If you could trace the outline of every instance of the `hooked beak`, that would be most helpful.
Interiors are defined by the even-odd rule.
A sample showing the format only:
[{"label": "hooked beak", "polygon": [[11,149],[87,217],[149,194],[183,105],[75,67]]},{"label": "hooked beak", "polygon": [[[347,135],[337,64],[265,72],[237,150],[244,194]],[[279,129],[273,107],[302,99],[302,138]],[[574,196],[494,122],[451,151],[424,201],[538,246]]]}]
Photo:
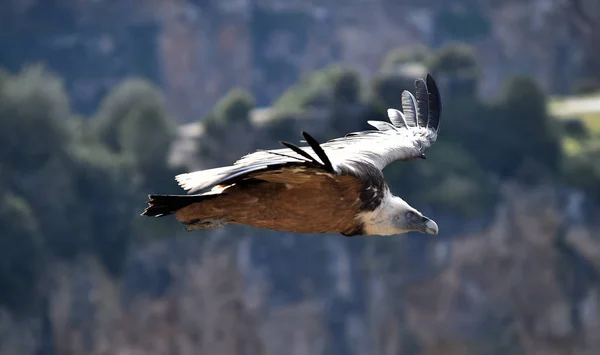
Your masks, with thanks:
[{"label": "hooked beak", "polygon": [[438,231],[438,226],[436,222],[424,216],[423,216],[420,224],[422,232],[428,234],[433,235],[437,235],[439,230]]}]

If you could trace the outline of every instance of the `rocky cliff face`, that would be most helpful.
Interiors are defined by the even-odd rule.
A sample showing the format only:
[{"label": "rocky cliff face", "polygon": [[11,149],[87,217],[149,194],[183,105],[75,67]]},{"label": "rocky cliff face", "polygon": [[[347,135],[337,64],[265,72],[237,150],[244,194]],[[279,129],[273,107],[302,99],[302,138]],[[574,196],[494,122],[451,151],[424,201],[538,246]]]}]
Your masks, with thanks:
[{"label": "rocky cliff face", "polygon": [[[531,72],[550,92],[564,92],[578,74],[590,42],[574,31],[558,2],[539,1],[517,2],[508,0],[497,2],[464,0],[451,6],[445,2],[379,1],[242,1],[238,0],[216,1],[181,0],[147,1],[9,1],[0,6],[3,22],[0,45],[11,50],[0,52],[0,64],[16,71],[23,62],[42,61],[64,76],[78,111],[91,112],[105,92],[123,77],[137,75],[148,77],[161,84],[166,91],[170,109],[183,123],[198,119],[226,92],[236,86],[252,89],[260,106],[267,105],[306,72],[337,62],[352,66],[364,75],[374,74],[389,51],[398,47],[421,44],[435,47],[456,39],[474,45],[481,65],[483,94],[493,96],[508,73]],[[600,16],[595,6],[586,6],[586,12],[593,18]],[[471,26],[470,32],[465,32],[465,23]]]},{"label": "rocky cliff face", "polygon": [[600,240],[594,228],[572,217],[581,216],[550,186],[527,188],[506,185],[503,201],[486,227],[467,232],[441,225],[443,233],[437,239],[414,235],[392,238],[346,238],[339,236],[300,236],[232,227],[200,235],[185,234],[180,237],[133,248],[122,282],[111,281],[96,263],[83,260],[72,266],[56,264],[47,271],[48,299],[39,316],[25,320],[0,313],[1,354],[32,354],[44,346],[61,354],[202,354],[206,353],[251,354],[452,354],[595,354],[600,344]]}]

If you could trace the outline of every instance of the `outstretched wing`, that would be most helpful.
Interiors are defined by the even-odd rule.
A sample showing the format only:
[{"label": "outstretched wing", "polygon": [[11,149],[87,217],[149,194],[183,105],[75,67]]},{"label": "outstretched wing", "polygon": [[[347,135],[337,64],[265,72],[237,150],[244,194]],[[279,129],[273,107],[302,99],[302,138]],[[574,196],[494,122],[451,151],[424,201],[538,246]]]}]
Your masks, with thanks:
[{"label": "outstretched wing", "polygon": [[243,164],[238,164],[177,175],[176,179],[181,187],[191,193],[197,192],[213,186],[227,186],[246,179],[257,179],[274,182],[285,183],[301,183],[318,174],[325,174],[338,175],[331,162],[317,141],[307,133],[303,132],[303,136],[310,146],[301,148],[286,142],[280,142],[287,148],[276,151],[269,151],[269,159]]},{"label": "outstretched wing", "polygon": [[260,172],[272,171],[290,167],[302,167],[297,174],[311,173],[340,174],[344,171],[357,171],[362,165],[369,164],[381,170],[394,161],[424,157],[425,150],[435,143],[439,132],[441,113],[441,103],[438,88],[432,77],[428,73],[426,80],[420,79],[415,80],[415,95],[407,91],[402,92],[402,112],[395,109],[388,109],[387,113],[391,123],[380,121],[367,121],[377,129],[350,133],[344,137],[333,139],[322,144],[303,131],[304,137],[309,146],[300,147],[284,142],[280,142],[287,148],[259,151],[246,155],[230,166],[177,175],[176,179],[181,187],[191,193],[197,192],[215,185],[227,185],[255,176]]},{"label": "outstretched wing", "polygon": [[[415,95],[406,90],[402,94],[402,112],[391,108],[386,111],[391,123],[380,121],[368,121],[368,123],[377,129],[350,133],[343,137],[330,140],[320,145],[325,153],[329,158],[335,171],[340,173],[342,165],[351,168],[357,164],[370,163],[381,170],[394,161],[424,157],[424,152],[435,143],[438,137],[441,119],[441,102],[438,88],[433,78],[428,73],[426,80],[420,79],[415,80]],[[260,151],[249,154],[237,161],[235,165],[242,165],[266,163],[272,160],[275,154],[291,153],[285,149]],[[306,152],[308,147],[301,147]]]}]

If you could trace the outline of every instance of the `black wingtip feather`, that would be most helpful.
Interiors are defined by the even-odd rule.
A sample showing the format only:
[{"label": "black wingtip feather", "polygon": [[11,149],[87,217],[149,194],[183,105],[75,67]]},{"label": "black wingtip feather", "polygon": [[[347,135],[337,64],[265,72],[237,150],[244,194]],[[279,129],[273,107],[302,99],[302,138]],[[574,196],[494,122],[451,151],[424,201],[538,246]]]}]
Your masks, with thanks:
[{"label": "black wingtip feather", "polygon": [[428,118],[428,126],[433,128],[439,133],[441,121],[442,107],[440,95],[438,87],[435,81],[431,75],[427,73],[426,80],[426,84],[429,97]]},{"label": "black wingtip feather", "polygon": [[304,162],[312,162],[315,160],[309,160],[303,156],[301,158],[292,156],[287,154],[277,152],[273,151],[265,151],[266,153],[282,157],[289,158],[296,160],[298,160]]},{"label": "black wingtip feather", "polygon": [[306,141],[311,147],[313,150],[322,161],[324,166],[328,171],[332,172],[334,171],[333,166],[329,158],[316,139],[315,139],[306,132],[302,131],[302,135],[303,135]]},{"label": "black wingtip feather", "polygon": [[288,142],[282,141],[280,141],[280,145],[281,144],[297,153],[298,154],[310,160],[310,161],[319,165],[321,165],[316,159],[306,152],[300,148],[295,145]]}]

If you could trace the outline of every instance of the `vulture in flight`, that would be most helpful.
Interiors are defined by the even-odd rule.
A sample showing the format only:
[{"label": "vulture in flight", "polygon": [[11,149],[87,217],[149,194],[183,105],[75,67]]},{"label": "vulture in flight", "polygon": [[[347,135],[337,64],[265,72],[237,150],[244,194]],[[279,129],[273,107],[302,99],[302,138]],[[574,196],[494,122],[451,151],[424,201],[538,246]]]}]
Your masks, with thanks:
[{"label": "vulture in flight", "polygon": [[343,137],[333,139],[321,144],[306,132],[302,132],[307,146],[300,147],[286,142],[280,142],[285,148],[257,151],[244,156],[232,165],[176,175],[175,179],[188,194],[177,195],[151,194],[146,208],[141,215],[158,217],[173,214],[179,222],[186,225],[186,230],[210,229],[232,224],[240,224],[280,231],[303,233],[339,233],[345,236],[370,235],[392,235],[410,232],[416,232],[437,235],[438,227],[436,223],[411,206],[401,198],[391,193],[382,171],[389,163],[417,158],[425,159],[425,151],[435,143],[440,130],[441,106],[440,94],[434,79],[428,74],[425,79],[415,79],[415,94],[404,90],[401,95],[402,111],[390,108],[387,113],[391,123],[380,121],[367,121],[377,129],[350,133]]}]

